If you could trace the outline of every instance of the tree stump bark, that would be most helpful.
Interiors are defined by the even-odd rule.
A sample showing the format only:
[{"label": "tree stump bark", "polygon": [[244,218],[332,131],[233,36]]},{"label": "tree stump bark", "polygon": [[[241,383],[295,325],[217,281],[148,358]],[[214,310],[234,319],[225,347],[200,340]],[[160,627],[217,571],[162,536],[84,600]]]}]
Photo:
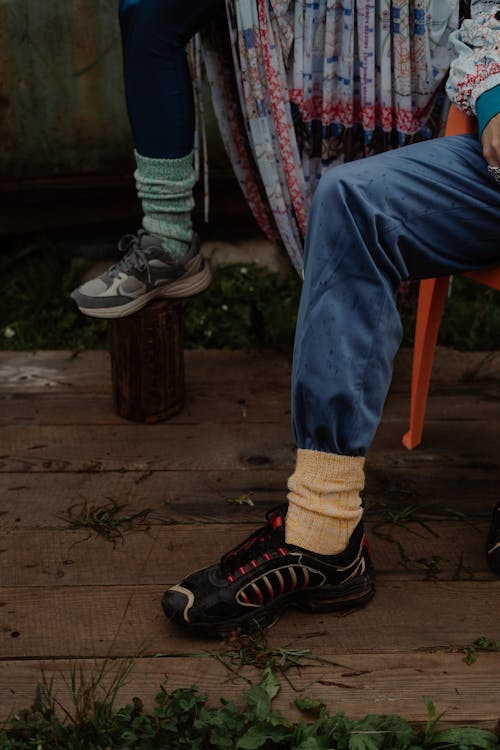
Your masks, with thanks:
[{"label": "tree stump bark", "polygon": [[110,321],[109,329],[113,393],[116,412],[121,416],[132,421],[151,423],[165,420],[177,414],[183,407],[185,394],[182,313],[182,300],[162,300],[152,302],[133,315]]}]

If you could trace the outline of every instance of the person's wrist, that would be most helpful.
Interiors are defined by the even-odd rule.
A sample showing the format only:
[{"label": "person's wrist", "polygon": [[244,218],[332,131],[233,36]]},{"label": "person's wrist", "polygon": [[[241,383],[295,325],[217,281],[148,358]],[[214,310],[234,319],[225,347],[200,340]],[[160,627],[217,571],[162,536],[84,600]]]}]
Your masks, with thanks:
[{"label": "person's wrist", "polygon": [[500,168],[500,113],[498,113],[489,121],[482,134],[482,146],[483,156],[487,164],[495,169],[493,171],[496,176],[498,173],[498,168]]},{"label": "person's wrist", "polygon": [[476,115],[478,122],[478,136],[480,141],[482,141],[482,137],[485,129],[493,118],[500,113],[500,85],[497,85],[482,94],[476,101]]}]

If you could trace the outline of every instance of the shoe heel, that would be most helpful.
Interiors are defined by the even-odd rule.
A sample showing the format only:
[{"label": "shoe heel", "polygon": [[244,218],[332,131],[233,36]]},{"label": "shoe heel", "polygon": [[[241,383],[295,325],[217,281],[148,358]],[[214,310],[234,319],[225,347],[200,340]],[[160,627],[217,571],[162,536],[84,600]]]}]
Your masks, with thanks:
[{"label": "shoe heel", "polygon": [[210,285],[212,277],[210,269],[206,261],[201,270],[197,273],[190,276],[186,276],[182,277],[177,281],[160,288],[157,293],[156,297],[171,298],[181,298],[195,295],[205,290]]},{"label": "shoe heel", "polygon": [[326,612],[347,610],[363,606],[373,598],[376,589],[374,576],[365,574],[339,586],[323,586],[315,590],[309,591],[305,590],[300,605],[302,609],[311,612]]}]

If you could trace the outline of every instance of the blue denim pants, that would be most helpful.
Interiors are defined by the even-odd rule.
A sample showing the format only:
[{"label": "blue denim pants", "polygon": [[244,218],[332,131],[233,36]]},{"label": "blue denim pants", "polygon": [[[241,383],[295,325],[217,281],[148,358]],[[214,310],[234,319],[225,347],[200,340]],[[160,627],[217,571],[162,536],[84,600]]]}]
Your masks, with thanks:
[{"label": "blue denim pants", "polygon": [[185,50],[188,41],[224,8],[224,0],[120,0],[119,11],[122,40],[126,101],[135,147],[141,155],[153,158],[179,158],[187,155],[193,148],[195,118],[191,78]]},{"label": "blue denim pants", "polygon": [[353,456],[366,456],[379,424],[392,375],[393,361],[401,340],[402,328],[396,305],[396,293],[402,281],[490,268],[500,264],[500,185],[490,176],[476,136],[453,136],[420,143],[334,168],[321,178],[309,216],[305,260],[305,275],[295,342],[292,383],[292,420],[297,447]]}]

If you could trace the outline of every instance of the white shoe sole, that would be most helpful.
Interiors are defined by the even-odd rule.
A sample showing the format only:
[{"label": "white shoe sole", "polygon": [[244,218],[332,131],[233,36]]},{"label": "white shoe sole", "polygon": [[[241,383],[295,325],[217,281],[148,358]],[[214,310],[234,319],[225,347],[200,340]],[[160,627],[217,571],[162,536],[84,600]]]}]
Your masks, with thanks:
[{"label": "white shoe sole", "polygon": [[205,262],[203,269],[198,273],[190,275],[186,275],[172,282],[157,288],[125,304],[115,308],[88,308],[79,306],[79,310],[83,313],[91,317],[110,319],[125,317],[141,309],[149,302],[154,299],[181,298],[192,296],[201,292],[207,288],[211,282],[211,271]]}]

